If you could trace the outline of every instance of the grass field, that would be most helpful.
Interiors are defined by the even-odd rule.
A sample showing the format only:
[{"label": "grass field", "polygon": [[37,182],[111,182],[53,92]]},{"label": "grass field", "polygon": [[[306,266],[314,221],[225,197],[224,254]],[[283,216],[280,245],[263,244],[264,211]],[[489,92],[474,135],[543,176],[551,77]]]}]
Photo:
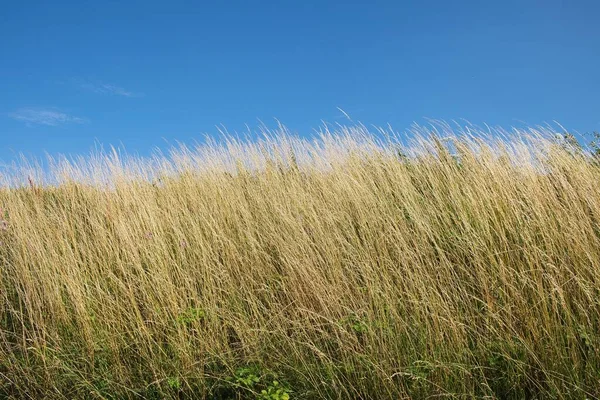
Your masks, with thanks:
[{"label": "grass field", "polygon": [[141,160],[112,152],[72,161],[56,160],[49,172],[24,166],[5,177],[0,199],[0,398],[119,398],[314,399],[487,398],[510,399],[538,398],[591,399],[600,396],[600,165],[594,156],[544,130],[483,133],[472,128],[453,133],[447,125],[439,124],[434,135],[422,127],[408,146],[393,137],[378,140],[363,127],[340,128],[311,141],[280,134],[253,141],[229,140]]}]

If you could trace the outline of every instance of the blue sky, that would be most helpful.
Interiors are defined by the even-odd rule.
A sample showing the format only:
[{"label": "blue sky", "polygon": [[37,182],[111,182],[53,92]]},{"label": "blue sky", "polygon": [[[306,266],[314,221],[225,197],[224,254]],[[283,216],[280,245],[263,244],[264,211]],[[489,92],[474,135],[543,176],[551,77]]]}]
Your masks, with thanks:
[{"label": "blue sky", "polygon": [[219,124],[234,132],[257,127],[260,121],[273,126],[276,118],[301,135],[307,135],[323,121],[344,122],[339,107],[366,124],[387,125],[401,131],[425,118],[460,119],[509,127],[558,121],[571,130],[584,131],[600,130],[600,31],[597,27],[600,10],[599,1],[522,0],[518,1],[329,1],[325,0],[279,1],[166,2],[147,1],[53,1],[4,2],[0,14],[0,160],[10,162],[19,151],[34,157],[48,153],[86,154],[96,143],[123,145],[128,151],[146,155],[155,147],[177,140],[188,142],[216,132]]}]

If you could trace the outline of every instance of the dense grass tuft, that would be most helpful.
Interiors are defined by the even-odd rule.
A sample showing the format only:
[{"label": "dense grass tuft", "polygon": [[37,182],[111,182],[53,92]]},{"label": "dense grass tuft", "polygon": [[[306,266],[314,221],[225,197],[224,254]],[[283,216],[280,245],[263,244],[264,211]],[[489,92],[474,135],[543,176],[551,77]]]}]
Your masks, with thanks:
[{"label": "dense grass tuft", "polygon": [[596,398],[600,392],[600,168],[595,157],[565,141],[559,142],[546,130],[482,133],[471,128],[454,135],[444,124],[431,137],[424,127],[408,147],[393,138],[379,141],[363,127],[343,128],[311,142],[285,135],[247,142],[232,139],[147,160],[122,157],[116,152],[74,161],[54,160],[51,172],[23,168],[7,178],[0,195],[0,398],[218,398],[283,400],[293,398]]}]

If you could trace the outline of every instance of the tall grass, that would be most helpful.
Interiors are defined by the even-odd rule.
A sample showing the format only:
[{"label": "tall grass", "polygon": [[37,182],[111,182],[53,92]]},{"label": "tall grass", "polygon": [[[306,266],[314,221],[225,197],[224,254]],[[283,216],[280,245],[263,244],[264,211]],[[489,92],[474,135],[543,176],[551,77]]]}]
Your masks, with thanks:
[{"label": "tall grass", "polygon": [[[591,155],[553,140],[551,131],[480,132],[471,128],[454,133],[442,124],[432,136],[423,127],[409,146],[392,137],[379,141],[363,127],[340,128],[311,142],[283,134],[249,142],[233,139],[189,149],[182,147],[151,159],[133,159],[114,152],[76,160],[53,160],[50,173],[25,167],[9,175],[0,193],[0,398],[353,398],[594,398],[600,394],[600,168]],[[20,186],[15,180],[28,175],[31,180]]]}]

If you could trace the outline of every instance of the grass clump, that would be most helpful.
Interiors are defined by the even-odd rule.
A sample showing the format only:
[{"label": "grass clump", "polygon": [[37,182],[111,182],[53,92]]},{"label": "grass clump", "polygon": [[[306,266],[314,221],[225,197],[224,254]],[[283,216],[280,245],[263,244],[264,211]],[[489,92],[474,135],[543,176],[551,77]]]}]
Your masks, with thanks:
[{"label": "grass clump", "polygon": [[182,148],[152,159],[125,158],[116,152],[79,160],[53,160],[50,170],[15,169],[0,191],[0,398],[218,398],[282,400],[308,398],[596,398],[600,391],[600,169],[596,152],[578,146],[569,135],[558,141],[550,130],[483,133],[471,127],[455,133],[445,124],[420,129],[409,146],[390,136],[382,141],[362,127],[340,128],[340,132],[325,132],[313,142],[284,135],[247,143],[232,139],[191,149]]}]

